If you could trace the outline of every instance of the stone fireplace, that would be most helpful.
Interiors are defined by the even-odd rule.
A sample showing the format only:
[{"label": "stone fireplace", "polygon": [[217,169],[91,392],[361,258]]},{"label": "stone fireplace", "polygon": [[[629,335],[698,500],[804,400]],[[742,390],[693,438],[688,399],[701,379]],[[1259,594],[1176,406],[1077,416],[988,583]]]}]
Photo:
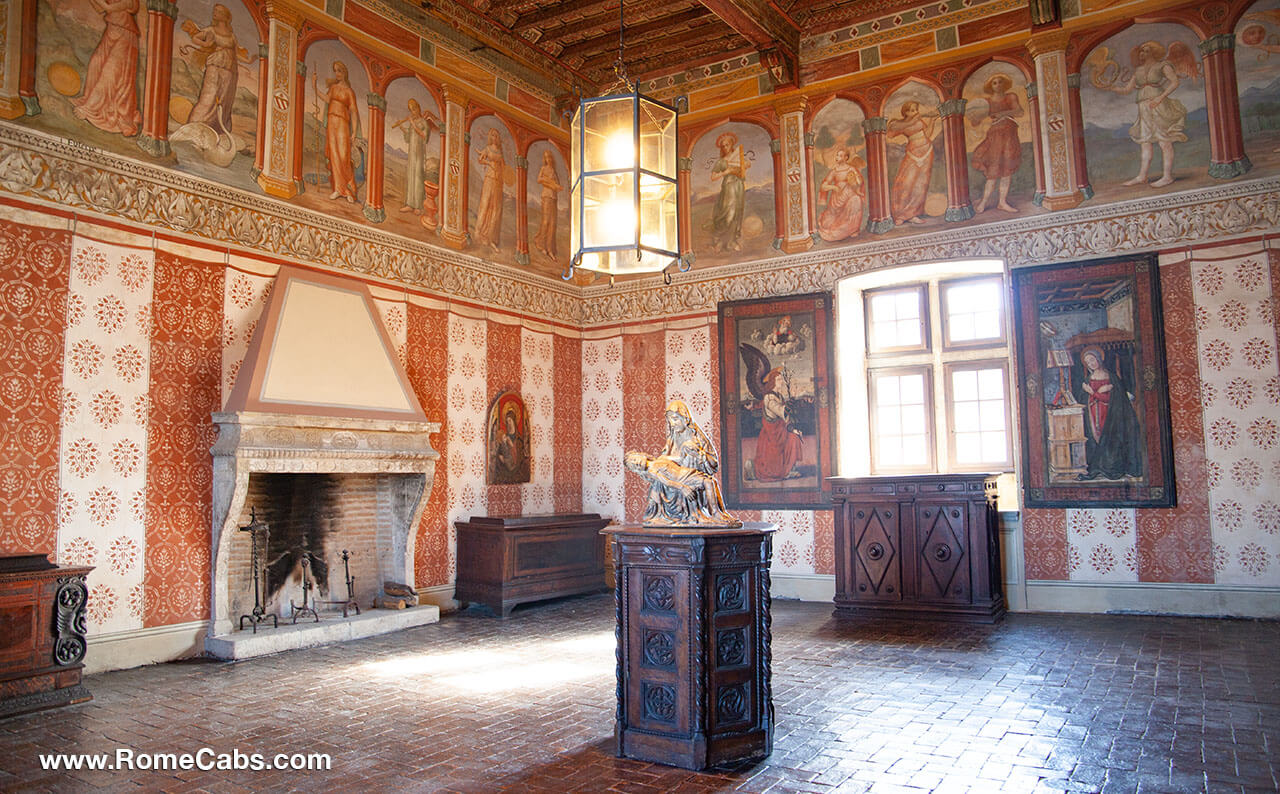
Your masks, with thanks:
[{"label": "stone fireplace", "polygon": [[[253,634],[270,652],[313,642],[269,640],[277,630],[264,623],[257,632],[239,631],[239,616],[249,612],[254,604],[250,533],[239,530],[254,516],[269,524],[272,540],[264,561],[276,563],[265,579],[277,588],[260,594],[270,613],[280,616],[282,627],[289,624],[290,602],[302,603],[302,588],[296,550],[304,549],[323,565],[312,566],[316,584],[310,597],[327,602],[347,598],[341,552],[348,549],[357,602],[366,613],[387,580],[413,586],[415,530],[432,483],[438,454],[430,447],[429,434],[439,431],[439,423],[399,420],[320,417],[251,412],[214,413],[219,435],[213,453],[212,606],[207,651],[226,657],[229,643],[253,641],[236,635]],[[322,624],[330,624],[329,634],[346,634],[335,627],[337,619],[321,604]],[[431,622],[439,613],[414,617],[411,622]],[[415,610],[431,614],[436,607],[424,606]],[[324,636],[319,643],[341,637]],[[308,617],[299,626],[312,623]]]},{"label": "stone fireplace", "polygon": [[[205,651],[220,658],[237,658],[375,634],[438,620],[435,606],[417,606],[402,610],[370,609],[387,582],[413,589],[415,535],[439,456],[428,439],[441,425],[427,420],[365,283],[286,265],[278,273],[223,411],[211,417],[219,430],[213,455],[211,612]],[[271,542],[262,552],[268,575],[258,579],[266,611],[280,618],[279,629],[269,621],[240,629],[240,617],[254,611],[253,533],[240,531],[255,518],[268,524]],[[307,615],[293,625],[291,603],[303,603],[303,559],[310,568],[309,599],[318,600],[319,622]],[[342,615],[341,606],[323,603],[348,600],[341,552],[345,549],[361,615]]]}]

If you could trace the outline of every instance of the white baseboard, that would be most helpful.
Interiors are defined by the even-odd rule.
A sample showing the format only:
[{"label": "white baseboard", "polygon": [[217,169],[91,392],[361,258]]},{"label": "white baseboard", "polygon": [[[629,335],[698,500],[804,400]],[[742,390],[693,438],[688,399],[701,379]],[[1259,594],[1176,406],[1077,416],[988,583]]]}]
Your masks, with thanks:
[{"label": "white baseboard", "polygon": [[128,668],[200,655],[203,651],[207,622],[202,620],[165,626],[146,628],[96,635],[87,638],[88,649],[84,661],[84,674],[90,674]]},{"label": "white baseboard", "polygon": [[1280,588],[1207,584],[1132,583],[1111,583],[1032,580],[1025,583],[1026,610],[1044,612],[1109,613],[1115,614],[1134,613],[1219,617],[1280,618]]},{"label": "white baseboard", "polygon": [[416,589],[421,603],[434,605],[438,607],[441,613],[453,612],[459,609],[460,605],[455,596],[456,587],[453,583]]},{"label": "white baseboard", "polygon": [[833,575],[795,574],[785,573],[771,573],[771,597],[778,599],[788,599],[818,602],[833,602],[835,591],[835,579]]}]

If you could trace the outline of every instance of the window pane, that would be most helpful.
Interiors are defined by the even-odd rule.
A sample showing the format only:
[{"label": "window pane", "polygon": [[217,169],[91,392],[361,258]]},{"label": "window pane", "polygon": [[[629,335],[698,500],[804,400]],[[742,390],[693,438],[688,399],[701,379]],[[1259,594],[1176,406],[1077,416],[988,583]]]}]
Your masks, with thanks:
[{"label": "window pane", "polygon": [[901,384],[901,400],[903,404],[908,404],[921,405],[924,401],[924,377],[921,375],[907,375],[900,378]]},{"label": "window pane", "polygon": [[896,405],[900,402],[899,387],[899,378],[891,376],[879,377],[876,382],[877,398],[877,403],[881,405]]},{"label": "window pane", "polygon": [[1003,403],[1005,391],[1004,386],[1003,370],[999,368],[981,370],[977,372],[978,384],[978,392],[981,399],[986,400],[999,400]]},{"label": "window pane", "polygon": [[974,402],[955,403],[953,408],[955,428],[957,432],[977,431],[980,429],[978,403]]},{"label": "window pane", "polygon": [[963,464],[971,464],[983,461],[982,452],[982,439],[978,433],[957,433],[956,438],[956,454],[957,462]]},{"label": "window pane", "polygon": [[925,412],[922,406],[915,405],[902,407],[902,425],[904,432],[922,432],[926,429]]},{"label": "window pane", "polygon": [[907,318],[919,319],[919,294],[914,290],[894,294],[896,317],[899,319],[909,319]]},{"label": "window pane", "polygon": [[944,310],[947,314],[948,330],[951,341],[958,342],[1001,338],[1000,321],[1002,310],[1002,282],[999,278],[946,286],[943,291]]},{"label": "window pane", "polygon": [[956,370],[951,373],[954,398],[956,402],[977,400],[979,387],[977,373],[972,370]]},{"label": "window pane", "polygon": [[894,323],[894,337],[890,344],[894,346],[918,346],[922,339],[920,320],[900,320]]},{"label": "window pane", "polygon": [[985,401],[980,404],[981,419],[980,426],[983,431],[1004,431],[1004,407],[1002,402],[994,401]]},{"label": "window pane", "polygon": [[972,317],[973,329],[971,338],[978,339],[996,338],[1000,337],[1000,313],[995,311],[977,313]]},{"label": "window pane", "polygon": [[899,435],[902,429],[901,422],[900,409],[896,406],[880,406],[878,410],[877,423],[877,430],[881,436]]},{"label": "window pane", "polygon": [[902,458],[899,437],[895,436],[894,437],[880,440],[878,456],[880,464],[884,466],[897,466],[902,464]]},{"label": "window pane", "polygon": [[903,437],[902,463],[906,465],[922,465],[928,463],[928,449],[925,435],[910,435]]},{"label": "window pane", "polygon": [[985,433],[982,437],[982,460],[987,461],[1004,461],[1008,455],[1006,437],[1004,433]]}]

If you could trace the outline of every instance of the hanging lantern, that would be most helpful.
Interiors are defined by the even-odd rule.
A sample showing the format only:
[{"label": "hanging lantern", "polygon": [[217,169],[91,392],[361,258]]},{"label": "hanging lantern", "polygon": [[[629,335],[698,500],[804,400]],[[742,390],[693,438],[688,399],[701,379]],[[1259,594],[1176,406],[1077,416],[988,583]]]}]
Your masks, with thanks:
[{"label": "hanging lantern", "polygon": [[571,210],[572,260],[566,278],[579,268],[613,276],[666,271],[673,263],[686,270],[679,253],[676,160],[677,113],[675,108],[641,94],[626,77],[622,62],[621,25],[617,69],[621,91],[598,97],[582,99],[573,118],[571,130]]}]

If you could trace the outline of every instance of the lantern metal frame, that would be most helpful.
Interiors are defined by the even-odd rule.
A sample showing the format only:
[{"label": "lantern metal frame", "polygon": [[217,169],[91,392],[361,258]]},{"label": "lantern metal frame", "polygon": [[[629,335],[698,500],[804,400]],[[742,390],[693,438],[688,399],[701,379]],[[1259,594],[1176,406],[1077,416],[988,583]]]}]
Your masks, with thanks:
[{"label": "lantern metal frame", "polygon": [[[580,99],[571,123],[571,168],[572,258],[562,278],[570,280],[577,268],[610,276],[663,272],[665,281],[670,282],[670,270],[673,264],[682,272],[687,271],[693,263],[679,251],[681,231],[678,145],[679,108],[646,95],[627,77],[623,60],[623,41],[624,25],[620,1],[619,53],[614,68],[619,80],[614,87],[620,89],[598,96]],[[616,176],[619,186],[631,179],[631,208],[634,215],[634,233],[630,241],[604,245],[588,245],[588,199],[586,192],[589,179]],[[624,167],[587,169],[588,114],[593,106],[630,100],[631,161]],[[643,223],[646,200],[643,193],[656,187],[664,191],[667,185],[670,191],[667,197],[647,201],[674,201],[674,222],[670,249],[646,243],[643,237]],[[655,121],[653,112],[670,115],[670,125],[657,125],[662,141],[661,148],[670,152],[670,175],[642,167],[645,160],[641,146],[642,128],[646,120]],[[635,251],[636,266],[621,266],[622,252]],[[616,256],[591,257],[590,254],[616,254]],[[597,266],[602,261],[609,264],[604,267]],[[659,157],[659,168],[664,158]]]}]

